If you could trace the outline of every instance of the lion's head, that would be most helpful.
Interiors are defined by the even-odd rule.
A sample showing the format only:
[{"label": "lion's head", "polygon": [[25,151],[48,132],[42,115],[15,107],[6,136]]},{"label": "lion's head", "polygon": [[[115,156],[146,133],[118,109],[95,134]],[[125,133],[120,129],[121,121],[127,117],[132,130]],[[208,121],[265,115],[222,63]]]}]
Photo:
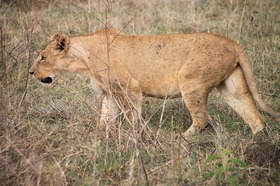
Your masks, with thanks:
[{"label": "lion's head", "polygon": [[68,63],[69,63],[65,56],[67,53],[69,49],[70,42],[70,38],[68,36],[61,34],[56,34],[51,37],[51,42],[44,48],[40,51],[38,57],[35,59],[34,63],[30,69],[30,74],[34,75],[34,77],[43,83],[47,83],[48,84],[52,83],[54,79],[58,77],[62,74],[67,70]]}]

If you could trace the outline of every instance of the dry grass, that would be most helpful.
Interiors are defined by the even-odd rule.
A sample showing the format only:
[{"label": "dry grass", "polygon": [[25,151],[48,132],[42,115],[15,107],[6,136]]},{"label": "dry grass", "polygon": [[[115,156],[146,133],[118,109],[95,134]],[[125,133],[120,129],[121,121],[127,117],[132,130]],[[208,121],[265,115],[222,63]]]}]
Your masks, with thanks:
[{"label": "dry grass", "polygon": [[82,76],[66,76],[50,88],[45,88],[28,76],[28,69],[38,50],[48,41],[49,36],[57,32],[73,35],[83,34],[103,28],[109,18],[111,26],[120,29],[127,33],[156,34],[162,33],[207,31],[225,35],[240,42],[245,48],[253,63],[255,73],[259,82],[259,89],[270,106],[280,111],[280,51],[280,26],[279,1],[246,0],[232,1],[215,0],[211,1],[203,0],[182,0],[178,1],[164,0],[159,1],[131,0],[108,2],[113,7],[109,17],[106,1],[50,0],[30,1],[0,1],[1,28],[0,109],[0,185],[208,185],[278,185],[280,178],[280,143],[279,134],[280,130],[279,119],[264,116],[270,128],[266,137],[261,134],[254,140],[247,125],[227,106],[216,92],[211,94],[209,103],[211,115],[221,124],[212,126],[190,139],[185,139],[179,134],[190,125],[191,119],[181,99],[163,101],[150,98],[144,99],[143,122],[133,128],[121,118],[118,126],[111,127],[107,136],[97,132],[98,105],[100,101],[96,99],[94,91],[89,88],[89,80]]}]

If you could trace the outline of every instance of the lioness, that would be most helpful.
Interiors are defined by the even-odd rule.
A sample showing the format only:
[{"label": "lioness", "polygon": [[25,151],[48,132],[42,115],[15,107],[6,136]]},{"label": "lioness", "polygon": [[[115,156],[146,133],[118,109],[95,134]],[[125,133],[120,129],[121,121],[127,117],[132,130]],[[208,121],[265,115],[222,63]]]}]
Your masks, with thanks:
[{"label": "lioness", "polygon": [[257,90],[256,84],[249,59],[239,44],[225,37],[207,33],[179,34],[172,34],[148,36],[140,35],[125,35],[116,30],[109,30],[105,29],[86,35],[71,37],[61,34],[56,34],[51,37],[51,42],[41,50],[29,72],[43,83],[49,84],[66,72],[77,72],[86,74],[91,78],[94,88],[102,92],[103,97],[100,122],[111,121],[122,111],[129,118],[135,119],[141,115],[142,96],[148,96],[160,98],[173,98],[182,96],[191,114],[193,123],[184,135],[191,135],[208,125],[211,119],[207,110],[207,101],[209,92],[215,87],[221,92],[227,102],[249,125],[254,135],[265,127],[265,123],[256,106],[255,101],[260,106],[262,110],[275,117],[280,117],[280,113],[272,110],[266,106]]}]

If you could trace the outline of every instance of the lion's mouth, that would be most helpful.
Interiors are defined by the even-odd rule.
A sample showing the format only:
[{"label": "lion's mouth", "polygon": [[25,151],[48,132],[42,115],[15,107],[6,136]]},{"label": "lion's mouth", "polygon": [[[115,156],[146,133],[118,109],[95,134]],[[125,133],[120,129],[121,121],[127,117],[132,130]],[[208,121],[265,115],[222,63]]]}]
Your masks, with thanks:
[{"label": "lion's mouth", "polygon": [[53,79],[51,77],[48,77],[41,79],[42,84],[43,83],[47,83],[48,84],[52,83]]}]

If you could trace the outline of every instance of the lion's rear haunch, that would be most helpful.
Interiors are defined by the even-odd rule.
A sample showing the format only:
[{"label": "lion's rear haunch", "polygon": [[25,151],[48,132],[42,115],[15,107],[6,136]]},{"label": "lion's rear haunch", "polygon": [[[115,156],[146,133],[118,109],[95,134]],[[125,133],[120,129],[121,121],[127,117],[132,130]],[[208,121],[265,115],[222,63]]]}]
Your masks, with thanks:
[{"label": "lion's rear haunch", "polygon": [[192,126],[183,134],[191,135],[205,127],[211,119],[207,109],[207,103],[208,95],[216,86],[224,97],[226,102],[248,123],[254,134],[263,129],[265,124],[255,102],[266,112],[276,117],[280,117],[280,113],[274,111],[265,105],[258,91],[249,59],[239,44],[225,37],[207,33],[181,34],[155,35],[151,36],[135,35],[131,36],[123,34],[116,30],[102,30],[91,34],[73,37],[60,34],[55,34],[48,45],[42,49],[30,70],[34,77],[44,83],[51,84],[64,73],[84,73],[90,77],[94,88],[104,94],[100,116],[101,127],[107,122],[115,122],[119,113],[124,113],[129,122],[136,122],[141,116],[142,95],[162,98],[182,96],[192,116]]}]

